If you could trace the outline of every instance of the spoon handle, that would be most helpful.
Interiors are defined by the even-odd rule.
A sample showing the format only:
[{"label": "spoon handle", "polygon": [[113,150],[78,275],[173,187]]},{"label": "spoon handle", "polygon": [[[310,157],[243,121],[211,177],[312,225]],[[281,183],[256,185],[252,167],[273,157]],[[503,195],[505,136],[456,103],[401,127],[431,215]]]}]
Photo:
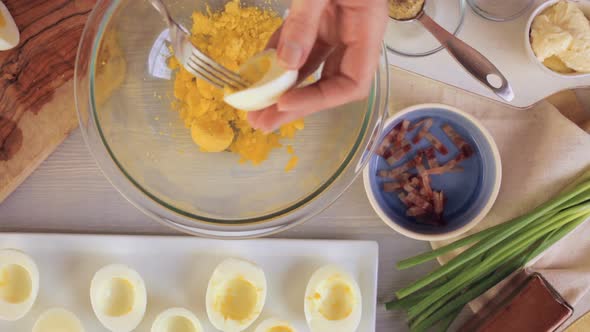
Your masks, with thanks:
[{"label": "spoon handle", "polygon": [[[505,77],[494,64],[489,61],[485,56],[443,28],[430,17],[423,13],[418,19],[447,50],[471,75],[494,92],[497,95],[505,101],[510,101],[514,99],[514,93],[509,83]],[[494,84],[493,80],[495,75],[500,80],[501,84]]]}]

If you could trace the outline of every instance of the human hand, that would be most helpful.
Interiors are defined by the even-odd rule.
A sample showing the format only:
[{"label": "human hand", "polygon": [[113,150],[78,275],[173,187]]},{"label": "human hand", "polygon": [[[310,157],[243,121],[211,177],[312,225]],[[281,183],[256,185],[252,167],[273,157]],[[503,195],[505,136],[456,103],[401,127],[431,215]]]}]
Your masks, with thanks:
[{"label": "human hand", "polygon": [[277,104],[263,110],[248,113],[248,120],[253,127],[267,132],[272,132],[284,124],[317,112],[367,97],[378,64],[382,40],[386,26],[388,9],[386,0],[293,0],[289,14],[282,27],[269,39],[268,48],[277,48],[279,60],[282,66],[288,69],[299,70],[299,79],[303,80],[316,71],[319,66],[325,62],[320,80],[314,84],[288,91],[279,99]]}]

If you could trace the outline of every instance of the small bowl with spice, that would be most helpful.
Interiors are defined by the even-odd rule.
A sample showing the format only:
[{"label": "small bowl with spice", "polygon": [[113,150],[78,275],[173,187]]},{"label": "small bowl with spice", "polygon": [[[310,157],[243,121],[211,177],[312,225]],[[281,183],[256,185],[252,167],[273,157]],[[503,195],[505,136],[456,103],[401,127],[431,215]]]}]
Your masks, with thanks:
[{"label": "small bowl with spice", "polygon": [[432,241],[450,239],[468,231],[486,216],[494,203],[500,188],[502,170],[500,156],[494,140],[487,130],[472,116],[451,106],[439,104],[424,104],[407,108],[397,113],[387,121],[375,155],[371,159],[363,174],[364,186],[371,205],[382,220],[397,232],[414,239]]}]

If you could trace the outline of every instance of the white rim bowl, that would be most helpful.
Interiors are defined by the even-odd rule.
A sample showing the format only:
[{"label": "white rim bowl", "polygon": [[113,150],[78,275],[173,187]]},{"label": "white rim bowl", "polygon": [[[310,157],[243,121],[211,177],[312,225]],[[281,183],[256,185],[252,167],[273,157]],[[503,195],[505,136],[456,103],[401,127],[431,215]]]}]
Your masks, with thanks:
[{"label": "white rim bowl", "polygon": [[[556,72],[546,67],[536,56],[532,48],[530,34],[530,32],[533,21],[537,16],[550,7],[564,0],[549,0],[538,6],[532,13],[529,18],[525,27],[524,35],[525,48],[529,59],[538,65],[545,72],[560,78],[573,79],[590,77],[590,73],[568,73],[570,74]],[[590,20],[590,1],[578,0],[568,0],[566,1],[576,3]]]},{"label": "white rim bowl", "polygon": [[369,165],[366,166],[363,172],[363,180],[366,193],[370,203],[377,214],[384,222],[387,225],[397,232],[407,237],[418,240],[429,241],[438,241],[450,239],[458,236],[468,231],[474,227],[488,214],[495,202],[501,186],[502,173],[501,158],[496,144],[492,136],[482,124],[474,117],[454,107],[442,104],[421,104],[406,108],[390,117],[384,124],[384,128],[388,128],[391,123],[415,111],[436,108],[443,109],[459,115],[475,126],[482,134],[489,145],[495,165],[495,178],[491,193],[483,208],[479,211],[477,215],[464,225],[458,228],[445,233],[433,234],[420,233],[403,227],[388,216],[379,203],[376,198],[370,183],[371,174]]}]

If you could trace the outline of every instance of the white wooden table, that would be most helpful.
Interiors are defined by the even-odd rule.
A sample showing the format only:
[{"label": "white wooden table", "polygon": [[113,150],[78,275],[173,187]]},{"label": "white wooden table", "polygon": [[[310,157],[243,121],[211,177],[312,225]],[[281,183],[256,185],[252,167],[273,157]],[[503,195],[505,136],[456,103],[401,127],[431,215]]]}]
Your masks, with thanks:
[{"label": "white wooden table", "polygon": [[[145,216],[124,199],[110,184],[97,167],[83,142],[80,132],[76,131],[66,141],[29,179],[0,206],[0,231],[33,232],[114,233],[137,234],[176,234],[175,232]],[[296,238],[356,239],[377,241],[380,247],[379,302],[390,299],[394,289],[402,287],[417,277],[434,268],[434,263],[401,272],[395,270],[394,263],[398,260],[428,249],[430,244],[405,238],[385,226],[371,208],[364,192],[360,176],[349,190],[331,207],[307,223],[279,235],[277,237]],[[473,107],[479,103],[490,103],[479,98],[410,74],[395,71],[392,80],[392,107],[396,110],[411,104],[427,102],[441,102],[459,106]],[[386,312],[380,307],[377,320],[377,331],[407,331],[403,314]]]}]

